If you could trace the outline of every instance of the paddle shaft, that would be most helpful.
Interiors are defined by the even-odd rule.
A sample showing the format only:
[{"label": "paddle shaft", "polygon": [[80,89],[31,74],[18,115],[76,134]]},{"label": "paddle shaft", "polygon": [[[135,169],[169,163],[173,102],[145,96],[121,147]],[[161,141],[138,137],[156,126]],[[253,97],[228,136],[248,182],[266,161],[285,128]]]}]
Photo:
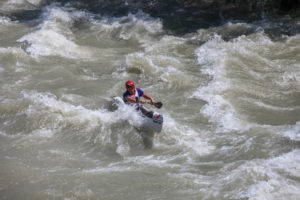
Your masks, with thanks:
[{"label": "paddle shaft", "polygon": [[[151,103],[153,102],[145,102],[151,105],[153,105],[157,108],[160,109],[163,105],[163,103],[161,102],[157,102],[153,104]],[[140,103],[140,102],[136,96],[135,100],[136,98],[136,103]]]}]

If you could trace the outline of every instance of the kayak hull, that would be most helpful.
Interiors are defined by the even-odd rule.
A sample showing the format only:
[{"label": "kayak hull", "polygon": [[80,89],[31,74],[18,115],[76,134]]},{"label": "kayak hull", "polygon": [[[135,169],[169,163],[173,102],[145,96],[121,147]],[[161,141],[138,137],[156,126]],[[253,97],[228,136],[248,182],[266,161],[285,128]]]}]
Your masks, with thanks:
[{"label": "kayak hull", "polygon": [[[141,113],[142,119],[141,117],[142,122],[142,126],[140,127],[159,133],[162,131],[163,121],[163,115],[162,115],[159,113],[154,111],[150,111],[144,107],[140,105],[138,105],[138,109],[137,110]],[[118,106],[122,105],[126,105],[122,99],[122,98],[115,96],[117,97],[112,97],[114,103]]]}]

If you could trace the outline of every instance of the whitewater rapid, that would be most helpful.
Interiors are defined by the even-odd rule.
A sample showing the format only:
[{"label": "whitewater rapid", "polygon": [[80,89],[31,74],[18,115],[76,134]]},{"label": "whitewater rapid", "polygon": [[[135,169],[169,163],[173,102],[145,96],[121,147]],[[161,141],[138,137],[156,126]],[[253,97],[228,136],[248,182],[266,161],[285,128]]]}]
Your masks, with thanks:
[{"label": "whitewater rapid", "polygon": [[[232,21],[181,35],[170,34],[161,20],[141,11],[120,16],[109,16],[77,9],[71,5],[53,3],[42,8],[39,16],[33,20],[16,20],[4,15],[0,16],[0,199],[193,199],[239,199],[262,200],[300,199],[300,153],[299,149],[300,133],[300,49],[300,33],[288,35],[275,33],[279,25],[267,19],[251,23]],[[115,109],[110,97],[123,95],[125,80],[135,80],[137,86],[165,105],[158,111],[165,116],[162,133],[154,134],[152,148],[146,148],[143,136],[144,132],[140,130],[140,117],[133,109],[126,107]],[[0,4],[2,11],[11,12],[21,9],[33,10],[43,1],[5,1]]]}]

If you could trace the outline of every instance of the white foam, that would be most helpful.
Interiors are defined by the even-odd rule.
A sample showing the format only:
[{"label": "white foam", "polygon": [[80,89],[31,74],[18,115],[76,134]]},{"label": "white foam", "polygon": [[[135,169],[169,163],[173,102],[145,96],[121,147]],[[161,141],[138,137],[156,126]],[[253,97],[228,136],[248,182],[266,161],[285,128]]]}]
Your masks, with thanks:
[{"label": "white foam", "polygon": [[160,77],[161,78],[167,82],[170,81],[175,84],[178,79],[183,81],[180,82],[186,82],[183,80],[188,80],[187,75],[186,75],[181,71],[180,70],[180,65],[181,65],[180,61],[175,58],[170,56],[156,55],[149,55],[146,53],[140,52],[136,52],[138,53],[134,53],[126,55],[126,61],[127,69],[130,70],[137,70],[146,75],[153,75],[151,76],[159,75]]},{"label": "white foam", "polygon": [[161,80],[165,82],[170,87],[174,87],[181,88],[185,87],[190,86],[190,81],[194,78],[190,73],[186,73],[187,70],[184,61],[185,61],[180,52],[179,53],[180,49],[185,49],[185,39],[180,38],[171,36],[164,36],[157,42],[153,44],[147,44],[144,52],[136,52],[126,55],[126,66],[128,71],[136,71],[137,73],[141,73],[147,76],[157,76]]},{"label": "white foam", "polygon": [[118,18],[117,17],[113,18],[108,18],[102,17],[100,21],[93,20],[94,27],[92,27],[92,30],[97,32],[97,37],[100,41],[106,38],[112,38],[116,37],[123,40],[136,40],[140,43],[145,45],[152,44],[156,41],[154,36],[163,32],[162,23],[159,19],[155,19],[151,17],[147,14],[140,11],[135,14],[129,14],[126,16]]},{"label": "white foam", "polygon": [[299,121],[294,125],[290,126],[286,126],[288,127],[282,132],[279,133],[282,134],[287,137],[291,139],[292,140],[296,141],[300,141],[300,121]]},{"label": "white foam", "polygon": [[[185,156],[190,158],[194,158],[200,156],[207,155],[213,153],[215,150],[215,146],[209,143],[206,137],[205,133],[198,131],[195,130],[187,126],[186,126],[175,120],[170,116],[166,114],[164,116],[164,120],[163,133],[162,138],[158,138],[156,142],[156,146],[160,146],[161,145],[159,140],[164,141],[168,143],[172,142],[176,147],[180,146],[183,150],[183,155],[181,156]],[[185,154],[189,154],[188,156]],[[192,159],[191,162],[193,162]]]},{"label": "white foam", "polygon": [[202,72],[207,75],[212,76],[212,81],[205,87],[201,86],[192,94],[191,98],[199,98],[207,102],[207,104],[201,108],[201,113],[209,117],[211,122],[218,123],[221,127],[221,131],[240,130],[245,128],[245,122],[237,117],[238,116],[234,108],[228,100],[224,98],[226,90],[230,88],[231,84],[229,80],[226,76],[226,44],[217,34],[212,39],[208,41],[196,50],[196,53],[198,57],[198,63],[203,66]]},{"label": "white foam", "polygon": [[[298,180],[300,176],[300,165],[299,167],[300,157],[300,150],[295,150],[276,157],[268,159],[256,159],[247,161],[241,160],[234,162],[228,163],[218,171],[219,173],[215,176],[199,176],[195,173],[187,174],[179,174],[179,177],[184,177],[188,176],[189,181],[193,180],[193,182],[203,189],[205,197],[209,199],[212,196],[217,199],[249,199],[253,200],[270,199],[278,200],[285,199],[299,199],[300,192],[299,187],[300,186]],[[213,163],[213,165],[218,165],[223,166],[225,163]],[[226,193],[222,193],[225,189]]]},{"label": "white foam", "polygon": [[[108,166],[106,167],[102,167],[102,168],[100,167],[92,169],[83,170],[82,172],[85,173],[99,174],[115,172],[119,173],[128,171],[132,171],[132,167],[130,166]],[[136,167],[135,170],[137,170]]]},{"label": "white foam", "polygon": [[42,137],[49,138],[53,137],[54,133],[53,130],[49,129],[41,128],[43,129],[40,129],[36,130],[31,133],[33,136]]},{"label": "white foam", "polygon": [[[298,179],[300,178],[300,165],[299,167],[300,159],[300,150],[295,150],[293,151],[278,157],[271,159],[266,162],[257,162],[255,167],[247,165],[251,170],[254,176],[255,184],[251,185],[248,190],[247,196],[252,200],[261,199],[287,199],[299,199],[300,195],[299,184],[298,182],[292,179],[288,178],[289,176],[294,177]],[[248,173],[251,171],[247,169]]]},{"label": "white foam", "polygon": [[293,88],[298,89],[296,88],[300,87],[300,74],[298,71],[299,67],[300,69],[300,64],[298,63],[294,64],[290,64],[288,68],[284,72],[278,79],[274,81],[275,85],[276,83],[277,85],[287,89],[287,90],[291,90]]},{"label": "white foam", "polygon": [[180,129],[177,124],[177,129],[179,129],[180,135],[178,139],[177,137],[178,143],[178,145],[180,145],[185,148],[189,153],[191,151],[194,152],[197,156],[202,155],[207,155],[212,153],[215,149],[215,147],[207,142],[204,138],[201,138],[201,134],[187,127],[180,126]]},{"label": "white foam", "polygon": [[10,25],[14,23],[11,21],[11,19],[8,19],[10,18],[4,16],[0,16],[0,25]]},{"label": "white foam", "polygon": [[21,48],[17,47],[10,47],[4,48],[0,47],[0,54],[8,55],[7,54],[10,56],[15,56],[22,59],[27,60],[28,60],[29,57]]},{"label": "white foam", "polygon": [[134,14],[129,14],[127,18],[131,20],[128,23],[122,24],[122,29],[120,33],[120,38],[127,40],[133,37],[134,38],[139,40],[139,42],[146,43],[150,40],[149,35],[154,34],[156,34],[162,32],[162,24],[160,20],[151,18],[150,16],[140,11],[137,14],[133,15]]},{"label": "white foam", "polygon": [[[285,45],[273,41],[263,33],[259,32],[248,36],[241,36],[230,41],[223,41],[220,36],[216,35],[212,37],[200,47],[195,52],[198,57],[198,62],[201,67],[201,72],[211,77],[211,80],[207,86],[200,86],[191,96],[191,98],[197,98],[208,102],[201,108],[200,112],[209,118],[209,121],[219,126],[218,131],[228,131],[232,130],[239,131],[244,131],[257,124],[247,121],[248,116],[243,116],[242,112],[238,112],[236,107],[232,102],[233,96],[242,92],[253,94],[246,97],[240,96],[238,100],[244,100],[253,101],[251,105],[260,108],[276,111],[285,111],[290,112],[298,109],[298,106],[292,106],[286,107],[282,105],[275,106],[266,104],[267,101],[260,101],[260,97],[263,99],[279,98],[288,92],[294,92],[299,84],[299,77],[294,74],[298,64],[289,66],[289,70],[284,73],[281,72],[284,61],[280,60],[273,60],[270,51],[276,48],[284,48]],[[249,77],[249,84],[243,84],[244,77]],[[258,84],[251,85],[251,81],[258,82]],[[278,90],[274,90],[274,84],[279,87]],[[251,99],[251,96],[259,96],[255,99]],[[248,61],[241,61],[245,57]],[[236,74],[243,74],[241,76]]]},{"label": "white foam", "polygon": [[2,9],[8,11],[12,11],[22,9],[36,9],[36,5],[37,6],[44,0],[8,0],[6,3],[5,2],[1,8]]},{"label": "white foam", "polygon": [[[111,112],[105,109],[91,110],[88,109],[83,106],[75,106],[67,102],[63,102],[54,95],[50,93],[40,93],[32,91],[23,91],[23,94],[26,99],[30,99],[33,103],[26,112],[29,116],[36,118],[40,117],[44,118],[47,116],[54,119],[49,121],[50,128],[54,125],[54,127],[61,128],[70,124],[73,126],[78,127],[83,126],[87,131],[99,126],[109,128],[114,123],[122,121],[128,121],[132,125],[137,127],[141,126],[141,117],[135,110],[135,109],[128,106],[120,106],[120,108],[113,112]],[[55,122],[55,124],[50,123],[51,122]]]},{"label": "white foam", "polygon": [[17,41],[20,42],[27,42],[31,45],[25,50],[35,57],[42,56],[58,56],[75,59],[80,58],[86,58],[91,59],[93,56],[93,49],[76,44],[73,40],[74,37],[72,32],[70,29],[70,25],[74,19],[72,18],[81,17],[80,13],[76,14],[71,13],[60,8],[56,8],[55,6],[50,6],[45,10],[43,19],[43,23],[39,25],[38,30],[24,36]]},{"label": "white foam", "polygon": [[6,136],[8,135],[4,132],[0,130],[0,135],[2,136]]},{"label": "white foam", "polygon": [[[31,137],[31,140],[37,140],[43,142],[43,138],[51,137],[55,134],[66,128],[70,130],[76,130],[72,137],[81,137],[87,142],[97,144],[101,144],[102,148],[110,148],[113,144],[116,152],[123,157],[128,156],[131,151],[131,147],[130,143],[135,142],[135,134],[127,134],[132,132],[133,129],[129,128],[125,130],[118,128],[118,132],[114,129],[115,125],[120,126],[124,126],[123,122],[131,124],[127,127],[140,127],[142,122],[141,117],[134,109],[128,106],[122,106],[118,109],[114,111],[110,111],[105,109],[90,110],[81,105],[77,106],[67,102],[64,102],[51,93],[41,93],[33,91],[23,91],[24,98],[28,99],[32,102],[26,111],[23,112],[27,115],[27,129],[33,137]],[[78,136],[77,133],[81,133],[82,130],[85,133]]]},{"label": "white foam", "polygon": [[53,94],[49,93],[25,92],[22,93],[26,99],[30,99],[33,103],[28,109],[26,113],[31,117],[35,118],[38,117],[46,117],[43,115],[47,115],[48,117],[52,116],[55,124],[49,124],[49,126],[59,127],[60,126],[66,126],[66,123],[70,123],[75,126],[80,124],[85,126],[86,128],[98,126],[102,122],[108,122],[110,118],[105,111],[101,110],[97,111],[92,111],[87,109],[82,106],[75,106],[71,104],[63,102],[57,99]]}]

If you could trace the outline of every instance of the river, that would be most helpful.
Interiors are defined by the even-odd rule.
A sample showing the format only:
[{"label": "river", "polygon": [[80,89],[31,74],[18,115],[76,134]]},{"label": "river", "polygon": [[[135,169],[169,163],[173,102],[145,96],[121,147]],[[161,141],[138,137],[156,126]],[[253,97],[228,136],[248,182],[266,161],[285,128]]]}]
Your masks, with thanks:
[{"label": "river", "polygon": [[[300,200],[300,21],[286,16],[281,19],[273,19],[267,16],[252,21],[227,19],[220,23],[205,21],[202,26],[183,29],[170,24],[168,29],[165,21],[141,10],[114,15],[81,9],[71,4],[52,3],[42,6],[38,12],[33,12],[42,1],[5,0],[0,3],[0,27],[0,200],[60,199],[69,200],[77,199],[126,200],[142,199],[189,200],[283,200]],[[149,148],[143,139],[143,134],[139,127],[139,116],[129,108],[113,109],[111,97],[122,95],[125,90],[124,83],[132,79],[140,89],[164,104],[160,110],[146,106],[164,115],[163,132],[154,134]],[[293,27],[284,22],[292,21]]]}]

